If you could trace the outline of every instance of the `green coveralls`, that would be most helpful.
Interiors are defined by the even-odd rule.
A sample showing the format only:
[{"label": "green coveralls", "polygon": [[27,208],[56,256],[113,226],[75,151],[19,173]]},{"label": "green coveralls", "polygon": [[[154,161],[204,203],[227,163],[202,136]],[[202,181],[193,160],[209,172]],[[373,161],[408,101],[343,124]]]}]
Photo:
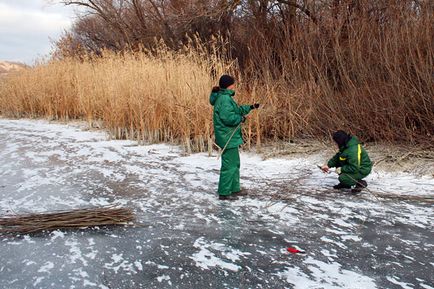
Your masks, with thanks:
[{"label": "green coveralls", "polygon": [[329,160],[327,165],[330,167],[341,167],[341,173],[339,176],[339,182],[347,186],[351,186],[355,185],[357,181],[361,180],[370,174],[372,167],[372,163],[366,151],[355,136],[352,136],[351,138],[345,146],[340,148],[338,153],[334,157]]},{"label": "green coveralls", "polygon": [[227,149],[223,152],[222,157],[222,161],[219,180],[218,191],[219,195],[229,195],[232,193],[240,191],[240,162],[239,151],[238,147],[235,148]]},{"label": "green coveralls", "polygon": [[243,116],[248,114],[251,110],[250,105],[245,105],[239,106],[232,98],[235,93],[233,90],[225,89],[221,89],[220,91],[211,93],[210,98],[210,103],[214,106],[213,115],[213,121],[216,144],[221,148],[226,148],[222,155],[222,159],[219,182],[218,191],[219,195],[223,195],[226,196],[232,193],[240,191],[240,166],[239,147],[243,142],[241,130],[241,126],[237,126],[243,121]]}]

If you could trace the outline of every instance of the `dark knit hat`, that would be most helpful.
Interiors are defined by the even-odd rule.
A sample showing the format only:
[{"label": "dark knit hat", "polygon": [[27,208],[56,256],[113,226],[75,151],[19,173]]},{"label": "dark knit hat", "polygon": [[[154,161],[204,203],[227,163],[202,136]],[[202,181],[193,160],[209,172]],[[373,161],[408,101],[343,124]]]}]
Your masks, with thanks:
[{"label": "dark knit hat", "polygon": [[220,78],[219,82],[219,86],[220,88],[225,89],[235,83],[235,79],[232,77],[228,75],[222,75]]},{"label": "dark knit hat", "polygon": [[351,138],[351,136],[345,132],[341,130],[339,130],[335,132],[332,137],[333,137],[333,140],[337,143],[339,147],[344,147],[348,142]]}]

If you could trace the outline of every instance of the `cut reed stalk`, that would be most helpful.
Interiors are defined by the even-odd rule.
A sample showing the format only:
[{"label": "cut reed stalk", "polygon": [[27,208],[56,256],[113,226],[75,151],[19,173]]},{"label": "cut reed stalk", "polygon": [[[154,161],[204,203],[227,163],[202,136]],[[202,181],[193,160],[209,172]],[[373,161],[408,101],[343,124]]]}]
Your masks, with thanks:
[{"label": "cut reed stalk", "polygon": [[100,208],[91,208],[66,211],[60,211],[49,213],[36,213],[21,215],[15,215],[5,216],[0,218],[0,234],[24,234],[61,229],[77,228],[99,226],[132,224],[135,219],[133,211],[127,208],[102,207]]}]

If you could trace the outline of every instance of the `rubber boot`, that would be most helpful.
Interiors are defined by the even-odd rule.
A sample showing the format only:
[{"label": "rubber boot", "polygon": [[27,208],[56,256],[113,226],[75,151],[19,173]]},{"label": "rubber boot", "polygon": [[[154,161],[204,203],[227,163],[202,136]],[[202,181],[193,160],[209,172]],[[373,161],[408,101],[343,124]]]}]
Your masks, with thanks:
[{"label": "rubber boot", "polygon": [[351,191],[351,193],[356,194],[360,193],[362,190],[362,189],[367,187],[367,182],[363,180],[359,180],[356,184],[355,189],[354,187]]},{"label": "rubber boot", "polygon": [[231,201],[238,200],[238,197],[233,195],[219,195],[219,200]]}]

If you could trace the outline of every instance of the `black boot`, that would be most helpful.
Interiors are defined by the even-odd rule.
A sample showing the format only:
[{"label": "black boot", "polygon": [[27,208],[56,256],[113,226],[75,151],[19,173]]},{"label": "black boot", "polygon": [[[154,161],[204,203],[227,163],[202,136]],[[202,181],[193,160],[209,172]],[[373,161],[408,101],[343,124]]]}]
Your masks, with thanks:
[{"label": "black boot", "polygon": [[237,192],[233,192],[232,195],[237,196],[246,196],[248,195],[247,190],[243,189],[241,189],[241,190]]},{"label": "black boot", "polygon": [[338,184],[332,187],[335,189],[348,189],[352,187],[345,185],[341,183]]},{"label": "black boot", "polygon": [[355,185],[357,186],[358,185],[364,188],[366,188],[368,184],[367,183],[365,180],[361,180]]},{"label": "black boot", "polygon": [[238,197],[233,195],[219,195],[219,200],[223,200],[230,201],[238,200]]},{"label": "black boot", "polygon": [[350,191],[354,194],[357,194],[361,192],[363,188],[366,188],[367,186],[367,182],[363,180],[359,180],[356,184],[355,188],[354,188]]}]

